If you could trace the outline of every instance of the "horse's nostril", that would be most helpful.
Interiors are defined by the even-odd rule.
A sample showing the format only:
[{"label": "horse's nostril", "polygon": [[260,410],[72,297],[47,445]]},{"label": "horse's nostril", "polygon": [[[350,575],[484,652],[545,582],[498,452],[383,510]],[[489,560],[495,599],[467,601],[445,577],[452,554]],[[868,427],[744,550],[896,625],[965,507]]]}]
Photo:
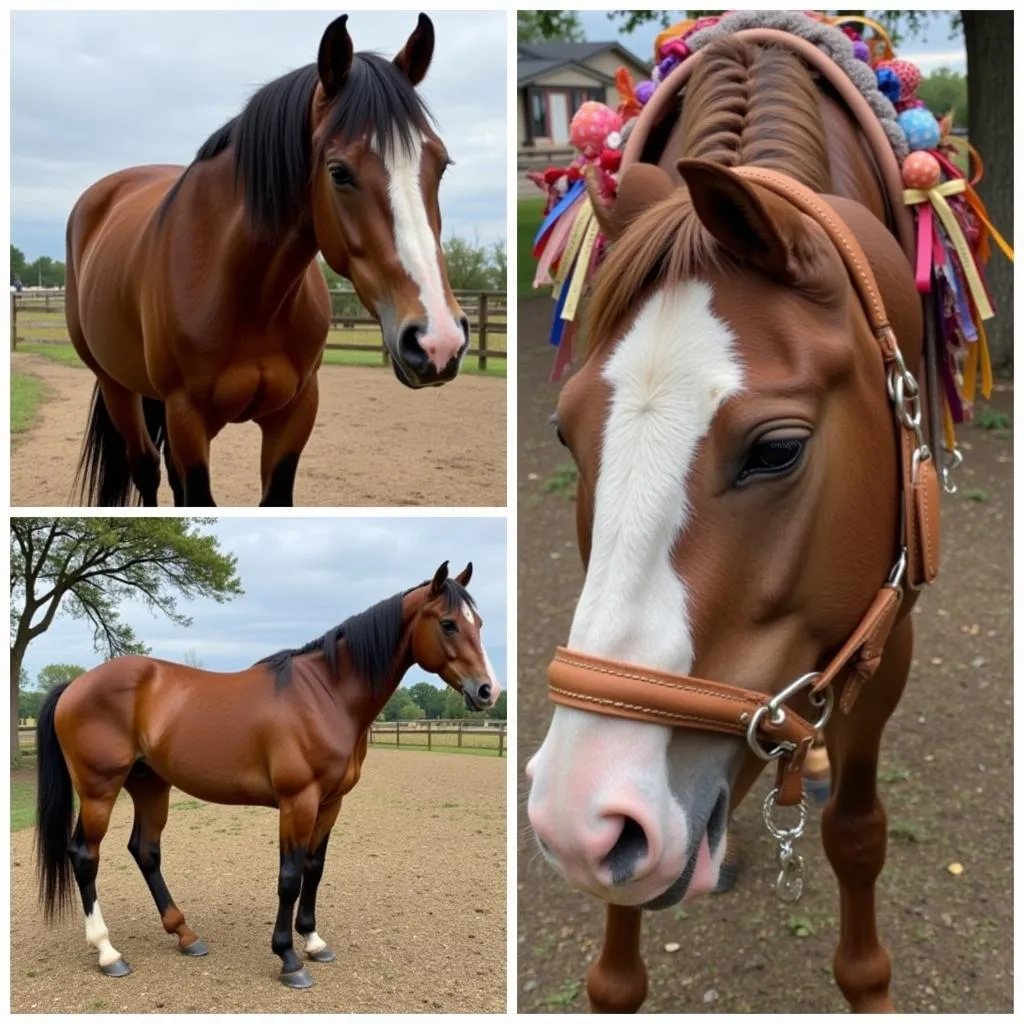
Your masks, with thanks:
[{"label": "horse's nostril", "polygon": [[470,326],[468,318],[464,315],[459,318],[459,322],[462,330],[464,341],[464,345],[468,345],[469,341]]},{"label": "horse's nostril", "polygon": [[478,688],[477,692],[479,700],[483,702],[489,701],[491,697],[491,686],[488,684],[481,684]]},{"label": "horse's nostril", "polygon": [[613,884],[620,885],[629,881],[636,871],[637,867],[646,856],[648,851],[648,841],[643,828],[638,822],[625,815],[622,819],[622,829],[615,844],[603,860],[602,864],[611,870]]},{"label": "horse's nostril", "polygon": [[424,329],[421,324],[411,323],[403,327],[399,340],[399,352],[402,359],[409,367],[415,371],[420,372],[426,369],[428,362],[428,355],[421,346],[419,338]]}]

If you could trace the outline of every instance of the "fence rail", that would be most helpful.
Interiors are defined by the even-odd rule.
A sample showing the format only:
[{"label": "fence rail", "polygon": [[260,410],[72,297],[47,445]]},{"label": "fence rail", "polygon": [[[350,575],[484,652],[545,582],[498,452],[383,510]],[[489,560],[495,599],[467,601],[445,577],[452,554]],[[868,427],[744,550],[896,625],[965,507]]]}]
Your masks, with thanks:
[{"label": "fence rail", "polygon": [[506,755],[507,722],[498,720],[438,720],[422,719],[418,720],[387,722],[374,722],[370,729],[370,743],[378,745],[410,746],[431,749],[435,746],[494,750],[500,758]]},{"label": "fence rail", "polygon": [[[480,371],[487,371],[488,360],[507,360],[507,296],[505,292],[457,290],[453,293],[469,320],[471,345],[465,357],[476,359]],[[63,313],[66,300],[63,288],[33,292],[12,292],[10,299],[11,325],[11,351],[16,351],[19,342],[30,340],[45,343],[69,343],[66,336],[27,339],[18,334],[19,329],[38,329],[54,327],[53,320],[31,321],[31,313],[44,314]],[[335,288],[330,290],[332,309],[331,330],[356,332],[368,328],[378,329],[379,325],[352,290]],[[329,338],[326,348],[330,350],[358,352],[380,350],[383,365],[388,365],[390,356],[381,338],[376,345],[334,341]],[[506,336],[505,350],[493,347],[493,337],[496,333]]]}]

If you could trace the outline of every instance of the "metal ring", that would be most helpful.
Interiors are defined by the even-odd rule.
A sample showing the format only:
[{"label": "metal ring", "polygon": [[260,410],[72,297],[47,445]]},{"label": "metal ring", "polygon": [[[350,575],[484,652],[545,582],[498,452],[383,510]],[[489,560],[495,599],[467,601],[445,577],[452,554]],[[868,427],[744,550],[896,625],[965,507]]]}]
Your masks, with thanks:
[{"label": "metal ring", "polygon": [[766,797],[762,807],[764,824],[771,835],[779,842],[786,843],[798,838],[802,835],[806,825],[808,813],[806,800],[801,799],[797,806],[799,815],[797,823],[789,828],[782,828],[776,825],[773,819],[773,811],[776,806],[775,800],[779,792],[779,788],[773,788]]}]

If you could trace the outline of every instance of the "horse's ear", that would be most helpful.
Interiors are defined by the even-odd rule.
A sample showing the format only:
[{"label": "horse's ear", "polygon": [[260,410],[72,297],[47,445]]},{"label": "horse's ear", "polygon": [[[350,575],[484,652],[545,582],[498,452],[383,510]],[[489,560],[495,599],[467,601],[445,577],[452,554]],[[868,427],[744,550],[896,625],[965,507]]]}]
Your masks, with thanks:
[{"label": "horse's ear", "polygon": [[456,580],[461,586],[466,587],[470,581],[473,569],[472,562],[468,562],[464,570],[456,576]]},{"label": "horse's ear", "polygon": [[403,74],[409,79],[413,86],[417,86],[425,77],[432,59],[435,40],[434,29],[431,19],[426,15],[420,12],[417,26],[402,49],[394,59],[394,63]]},{"label": "horse's ear", "polygon": [[623,174],[618,186],[616,197],[611,203],[601,197],[598,189],[596,172],[588,168],[586,174],[586,186],[602,233],[610,240],[616,240],[637,217],[652,205],[670,196],[677,187],[665,172],[655,165],[647,164],[633,164]]},{"label": "horse's ear", "polygon": [[447,560],[440,565],[432,580],[430,593],[432,597],[439,594],[448,578],[449,574],[448,567],[449,564]]},{"label": "horse's ear", "polygon": [[726,251],[745,264],[756,266],[773,279],[790,284],[800,276],[802,250],[807,231],[798,214],[789,204],[747,182],[729,169],[704,160],[682,159],[677,162],[677,170],[687,185],[695,213],[703,225]]},{"label": "horse's ear", "polygon": [[321,40],[317,61],[319,79],[326,98],[331,99],[337,94],[344,84],[351,67],[353,56],[353,45],[347,29],[348,14],[337,17],[326,29]]}]

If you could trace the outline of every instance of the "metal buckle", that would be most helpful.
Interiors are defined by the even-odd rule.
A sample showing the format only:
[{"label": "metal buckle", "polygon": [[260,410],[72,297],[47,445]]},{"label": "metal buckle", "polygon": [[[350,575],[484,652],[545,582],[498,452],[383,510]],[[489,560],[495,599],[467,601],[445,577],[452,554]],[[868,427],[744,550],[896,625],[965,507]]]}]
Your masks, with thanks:
[{"label": "metal buckle", "polygon": [[963,454],[958,448],[948,449],[943,447],[939,468],[943,491],[948,494],[957,494],[957,486],[951,475],[961,466],[964,458]]},{"label": "metal buckle", "polygon": [[[748,723],[746,737],[751,750],[762,760],[769,762],[795,750],[795,745],[787,741],[780,742],[771,750],[765,750],[757,736],[760,725],[765,716],[769,714],[772,725],[779,726],[784,722],[786,715],[785,702],[803,689],[812,685],[820,676],[821,672],[810,672],[792,682],[756,709]],[[831,685],[820,693],[808,695],[812,706],[823,710],[813,728],[816,732],[825,727],[831,714],[834,701]]]}]

